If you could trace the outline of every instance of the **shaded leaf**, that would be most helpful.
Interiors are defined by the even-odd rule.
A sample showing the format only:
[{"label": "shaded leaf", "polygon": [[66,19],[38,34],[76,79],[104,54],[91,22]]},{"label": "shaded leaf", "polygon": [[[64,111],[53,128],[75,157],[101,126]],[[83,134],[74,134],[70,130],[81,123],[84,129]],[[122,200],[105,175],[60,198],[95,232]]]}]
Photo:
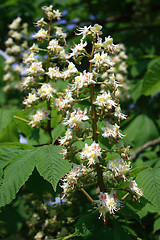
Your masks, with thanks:
[{"label": "shaded leaf", "polygon": [[160,92],[160,57],[156,58],[158,59],[154,59],[152,64],[150,64],[149,68],[146,73],[144,77],[143,82],[141,93],[147,96],[151,95],[152,96]]},{"label": "shaded leaf", "polygon": [[13,119],[13,111],[11,110],[0,109],[0,132],[2,132],[3,128],[5,128]]},{"label": "shaded leaf", "polygon": [[154,232],[157,232],[155,231],[160,230],[160,216],[159,218],[155,220],[154,225]]},{"label": "shaded leaf", "polygon": [[158,211],[160,211],[160,176],[160,168],[156,169],[147,169],[139,173],[136,179],[136,180],[138,184],[141,188],[143,190],[144,196],[145,198],[155,206]]},{"label": "shaded leaf", "polygon": [[159,135],[158,130],[152,119],[147,116],[148,115],[142,114],[140,115],[139,115],[125,128],[124,132],[127,134],[125,140],[131,144],[132,144],[137,147],[142,145],[148,141],[152,140],[158,137]]}]

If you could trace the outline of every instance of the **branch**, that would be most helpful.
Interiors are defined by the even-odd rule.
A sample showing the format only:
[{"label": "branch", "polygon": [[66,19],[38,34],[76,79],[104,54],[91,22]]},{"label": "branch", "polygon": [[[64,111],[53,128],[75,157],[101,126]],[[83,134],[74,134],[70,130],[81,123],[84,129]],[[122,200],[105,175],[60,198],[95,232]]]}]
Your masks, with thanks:
[{"label": "branch", "polygon": [[142,152],[144,152],[145,149],[151,146],[154,146],[160,144],[160,137],[156,139],[148,142],[143,145],[134,151],[132,153],[131,159],[134,160],[137,156],[138,155]]}]

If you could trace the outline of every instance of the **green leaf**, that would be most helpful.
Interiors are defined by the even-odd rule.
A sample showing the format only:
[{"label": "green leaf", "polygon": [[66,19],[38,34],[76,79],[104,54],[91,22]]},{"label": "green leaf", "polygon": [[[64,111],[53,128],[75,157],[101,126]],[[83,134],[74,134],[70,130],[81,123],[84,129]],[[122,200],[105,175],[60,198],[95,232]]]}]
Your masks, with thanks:
[{"label": "green leaf", "polygon": [[156,58],[158,59],[152,60],[155,61],[151,64],[144,77],[143,82],[141,93],[142,94],[147,96],[151,95],[152,96],[160,92],[160,57]]},{"label": "green leaf", "polygon": [[49,135],[48,132],[47,133],[44,129],[38,128],[34,128],[32,131],[32,132],[31,136],[27,138],[28,144],[33,145],[41,145],[48,144],[50,141],[51,140]]},{"label": "green leaf", "polygon": [[151,204],[150,204],[148,201],[147,204],[139,211],[137,213],[141,219],[142,218],[144,217],[149,213],[147,212],[153,213],[157,213],[157,209]]},{"label": "green leaf", "polygon": [[123,217],[127,220],[128,219],[133,220],[134,218],[137,222],[141,223],[140,217],[138,215],[135,211],[135,209],[128,203],[126,203],[126,205],[120,209],[121,210],[117,213],[119,214],[123,216],[125,216]]},{"label": "green leaf", "polygon": [[137,80],[139,81],[133,82],[131,81],[129,84],[130,87],[129,92],[131,96],[135,103],[141,95],[142,83],[144,82],[141,80]]},{"label": "green leaf", "polygon": [[148,115],[142,114],[140,115],[139,115],[134,119],[132,121],[125,129],[124,132],[125,133],[127,134],[125,139],[128,143],[132,144],[136,147],[140,146],[147,142],[156,138],[159,136],[158,130],[152,119],[147,116]]},{"label": "green leaf", "polygon": [[65,132],[66,127],[61,123],[60,123],[52,130],[51,135],[52,133],[52,144],[54,144],[54,143],[59,136]]},{"label": "green leaf", "polygon": [[11,149],[12,148],[24,150],[34,149],[35,148],[29,145],[25,144],[24,144],[17,142],[2,142],[4,143],[0,143],[0,146],[9,147]]},{"label": "green leaf", "polygon": [[13,119],[13,111],[11,110],[0,109],[0,134],[2,132],[3,128],[5,128]]},{"label": "green leaf", "polygon": [[131,240],[131,239],[128,234],[122,226],[116,221],[114,221],[114,239],[117,240]]},{"label": "green leaf", "polygon": [[139,167],[132,169],[130,172],[130,177],[131,177],[135,178],[138,174],[140,172],[144,170],[145,169],[147,168],[144,167]]},{"label": "green leaf", "polygon": [[19,135],[18,131],[16,127],[16,125],[14,121],[13,121],[5,127],[0,134],[0,142],[19,142]]},{"label": "green leaf", "polygon": [[159,218],[155,220],[154,225],[154,233],[158,230],[160,230],[160,216]]},{"label": "green leaf", "polygon": [[137,184],[138,184],[143,191],[144,195],[145,198],[155,206],[158,211],[160,211],[160,168],[156,169],[147,169],[139,173],[136,179]]},{"label": "green leaf", "polygon": [[97,226],[101,227],[102,222],[98,221],[98,214],[99,214],[97,210],[96,212],[84,214],[79,218],[76,224],[75,233],[76,236],[87,237],[93,236],[91,235],[98,229]]},{"label": "green leaf", "polygon": [[58,182],[62,176],[66,174],[70,169],[72,164],[68,162],[69,161],[63,159],[63,155],[61,154],[60,153],[61,149],[60,146],[56,146],[48,145],[50,146],[46,146],[39,148],[36,154],[36,167],[41,176],[52,184],[54,190],[56,191],[56,187]]},{"label": "green leaf", "polygon": [[22,152],[18,155],[10,159],[10,164],[6,166],[4,170],[4,174],[3,181],[0,187],[0,206],[3,206],[11,202],[15,197],[17,193],[21,187],[27,180],[31,174],[34,168],[35,164],[35,157],[34,159],[35,152],[32,150],[24,150],[22,154]]},{"label": "green leaf", "polygon": [[[47,192],[49,192],[53,197],[56,193],[53,190],[52,185],[42,177],[41,177],[36,168],[35,168],[32,174],[28,180],[25,184],[26,187],[32,192],[37,195],[38,195],[38,197],[42,200],[44,200],[44,198],[43,194]],[[38,187],[41,186],[40,188]]]},{"label": "green leaf", "polygon": [[[32,129],[30,125],[29,125],[25,122],[21,120],[15,118],[14,120],[16,124],[17,128],[18,129],[20,133],[22,133],[27,136],[31,136],[30,135],[32,131]],[[26,111],[18,110],[15,111],[15,116],[22,118],[26,120],[27,120],[27,117],[28,115]]]}]

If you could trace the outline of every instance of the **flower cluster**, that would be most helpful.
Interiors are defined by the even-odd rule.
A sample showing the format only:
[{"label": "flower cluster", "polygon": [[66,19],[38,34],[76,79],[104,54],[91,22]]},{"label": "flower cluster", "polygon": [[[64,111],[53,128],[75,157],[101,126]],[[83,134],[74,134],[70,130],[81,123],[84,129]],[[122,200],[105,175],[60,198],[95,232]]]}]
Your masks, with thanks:
[{"label": "flower cluster", "polygon": [[[48,119],[48,125],[50,125],[45,128],[51,136],[51,104],[57,96],[57,91],[55,87],[53,87],[53,83],[60,78],[64,78],[61,76],[61,72],[57,66],[56,60],[54,63],[54,59],[58,59],[63,64],[67,64],[68,59],[64,49],[66,41],[66,33],[64,33],[61,27],[52,28],[52,22],[56,20],[60,20],[62,14],[61,14],[59,10],[53,10],[53,6],[51,4],[49,7],[45,6],[42,8],[45,12],[47,19],[42,18],[35,23],[35,27],[39,30],[32,36],[38,41],[36,45],[35,42],[29,49],[29,51],[24,57],[23,61],[27,67],[25,69],[26,77],[25,74],[21,82],[21,86],[27,95],[22,103],[28,108],[33,107],[34,110],[34,104],[38,104],[44,102],[45,110],[44,108],[40,109],[34,114],[30,115],[31,122],[30,120],[29,124],[33,127],[38,126],[44,126],[43,121]],[[43,50],[40,46],[40,42],[45,42],[47,46]]]},{"label": "flower cluster", "polygon": [[111,194],[106,193],[102,193],[102,191],[99,196],[99,200],[95,200],[96,204],[97,203],[100,213],[100,217],[105,215],[105,213],[110,212],[108,213],[113,214],[120,209],[121,203],[118,199],[117,196],[117,192],[114,190],[113,190],[109,193]]},{"label": "flower cluster", "polygon": [[7,57],[6,58],[5,65],[4,69],[6,73],[4,74],[3,79],[6,83],[5,88],[4,86],[4,91],[7,92],[11,89],[11,90],[16,89],[20,89],[19,82],[22,77],[24,69],[24,65],[22,61],[23,56],[28,47],[27,37],[26,37],[28,33],[28,24],[26,23],[21,24],[22,19],[18,16],[9,26],[8,38],[5,42],[6,48],[5,52]]},{"label": "flower cluster", "polygon": [[[126,182],[124,191],[132,192],[138,198],[143,195],[142,191],[137,186],[135,180],[128,179],[131,167],[129,147],[124,147],[120,141],[126,136],[120,130],[120,121],[128,117],[122,111],[116,94],[117,90],[122,84],[122,80],[116,76],[119,74],[114,70],[118,68],[122,71],[127,72],[125,65],[123,60],[127,58],[122,44],[113,44],[113,39],[109,36],[103,41],[100,36],[102,33],[102,27],[96,23],[95,25],[78,29],[77,35],[82,36],[79,44],[75,44],[68,56],[67,62],[69,67],[63,69],[60,73],[59,69],[55,69],[63,79],[67,80],[68,84],[67,88],[60,97],[56,98],[54,104],[64,117],[63,125],[67,126],[67,130],[64,136],[58,140],[62,148],[62,153],[65,159],[74,163],[73,167],[63,180],[62,186],[64,195],[71,196],[75,190],[88,183],[88,179],[85,174],[87,169],[93,173],[91,181],[95,183],[100,190],[99,199],[94,201],[97,205],[101,216],[105,217],[106,213],[114,214],[123,205],[118,198],[119,192],[118,186],[122,181]],[[80,73],[76,64],[80,64],[79,59],[83,60],[83,57],[88,58],[88,67]],[[88,45],[87,38],[89,34],[92,39],[92,48],[91,52],[87,52],[86,46]],[[110,154],[115,153],[120,156],[105,160],[109,151]],[[85,168],[85,172],[79,170]],[[80,184],[83,177],[83,185]],[[112,148],[107,146],[109,145],[114,147]],[[114,189],[111,191],[106,189]]]},{"label": "flower cluster", "polygon": [[[67,49],[66,38],[67,34],[63,32],[61,27],[55,27],[53,32],[52,25],[53,20],[60,20],[62,15],[58,10],[53,10],[53,5],[42,7],[48,19],[41,18],[35,25],[39,30],[34,34],[34,38],[38,41],[45,42],[46,49],[41,48],[34,43],[24,61],[27,65],[26,72],[28,76],[24,78],[21,84],[23,88],[28,91],[28,95],[23,102],[25,106],[30,107],[37,103],[44,102],[46,108],[38,108],[35,114],[30,115],[31,120],[29,124],[33,127],[43,127],[51,136],[52,126],[52,108],[60,112],[63,127],[66,131],[63,136],[57,139],[62,148],[61,153],[64,159],[73,163],[72,167],[69,173],[63,177],[61,186],[63,189],[64,196],[71,197],[76,190],[82,190],[88,196],[84,188],[93,185],[98,195],[92,202],[97,204],[101,217],[105,218],[105,214],[114,214],[123,205],[121,202],[124,198],[118,193],[125,191],[134,196],[138,199],[143,194],[133,179],[128,179],[131,167],[129,146],[125,147],[120,141],[126,136],[120,131],[120,121],[128,117],[122,112],[117,95],[117,91],[123,82],[119,72],[127,73],[125,59],[127,59],[123,45],[113,43],[113,39],[110,35],[103,40],[100,36],[102,35],[102,26],[95,24],[92,26],[85,26],[77,29],[77,33],[80,37],[80,42],[72,47]],[[57,80],[65,81],[66,89],[62,92],[56,91],[56,84]],[[81,70],[80,64],[84,57],[86,69]],[[124,182],[125,187],[118,188]],[[47,54],[40,56],[41,51]]]},{"label": "flower cluster", "polygon": [[33,127],[35,126],[39,126],[41,121],[48,120],[49,118],[48,116],[50,115],[50,111],[46,111],[43,107],[43,109],[38,109],[34,115],[30,115],[30,118],[31,120],[29,124]]}]

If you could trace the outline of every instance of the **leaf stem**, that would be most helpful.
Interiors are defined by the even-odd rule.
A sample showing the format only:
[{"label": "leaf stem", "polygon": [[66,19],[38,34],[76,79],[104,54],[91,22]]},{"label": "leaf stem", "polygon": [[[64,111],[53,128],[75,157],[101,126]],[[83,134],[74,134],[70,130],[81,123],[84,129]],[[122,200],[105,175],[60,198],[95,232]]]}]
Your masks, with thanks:
[{"label": "leaf stem", "polygon": [[28,123],[31,122],[27,120],[17,116],[14,116],[14,118],[20,120],[24,122]]},{"label": "leaf stem", "polygon": [[94,200],[93,200],[89,194],[83,189],[85,188],[80,188],[79,190],[83,192],[86,196],[89,201],[93,204],[95,204]]}]

